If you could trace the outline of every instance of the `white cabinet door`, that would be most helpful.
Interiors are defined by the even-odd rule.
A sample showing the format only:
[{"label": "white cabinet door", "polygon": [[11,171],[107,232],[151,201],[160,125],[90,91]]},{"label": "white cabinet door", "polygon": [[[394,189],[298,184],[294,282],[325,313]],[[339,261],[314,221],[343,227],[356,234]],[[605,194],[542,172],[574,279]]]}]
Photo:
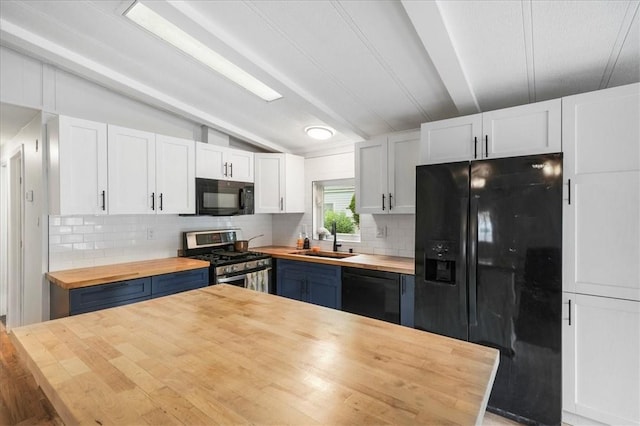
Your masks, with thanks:
[{"label": "white cabinet door", "polygon": [[255,213],[279,213],[284,212],[284,181],[285,177],[284,154],[255,154]]},{"label": "white cabinet door", "polygon": [[564,282],[566,291],[629,299],[640,300],[640,172],[630,172],[581,174],[571,178],[571,204],[564,203],[564,237],[565,261]]},{"label": "white cabinet door", "polygon": [[107,213],[107,124],[61,116],[50,122],[48,126],[50,154],[49,174],[50,182],[50,206],[52,214],[67,215],[99,215]]},{"label": "white cabinet door", "polygon": [[421,124],[421,139],[420,164],[434,164],[477,159],[481,158],[482,148],[482,114],[466,116]]},{"label": "white cabinet door", "polygon": [[284,154],[285,159],[284,194],[284,200],[283,204],[285,213],[305,213],[304,205],[305,197],[304,184],[305,180],[304,169],[304,158],[302,157],[289,154]]},{"label": "white cabinet door", "polygon": [[388,136],[388,173],[389,213],[400,213],[411,214],[415,213],[415,193],[416,167],[419,161],[420,147],[420,131],[414,131],[405,133],[396,134]]},{"label": "white cabinet door", "polygon": [[564,298],[567,303],[571,300],[570,325],[567,319],[563,327],[563,409],[567,412],[608,424],[640,424],[640,311],[640,302],[593,296],[565,293]]},{"label": "white cabinet door", "polygon": [[228,152],[228,157],[229,179],[234,181],[249,182],[254,182],[254,153],[242,150],[230,149]]},{"label": "white cabinet door", "polygon": [[483,113],[482,118],[483,137],[482,146],[484,158],[494,158],[547,153],[561,152],[561,99],[546,101]]},{"label": "white cabinet door", "polygon": [[225,179],[225,166],[226,148],[206,143],[196,142],[196,177],[200,178],[217,179]]},{"label": "white cabinet door", "polygon": [[254,182],[254,153],[200,142],[196,142],[196,176],[200,178],[221,179],[245,182]]},{"label": "white cabinet door", "polygon": [[160,135],[156,135],[156,185],[157,199],[155,207],[158,214],[195,214],[195,141]]},{"label": "white cabinet door", "polygon": [[640,115],[640,83],[621,87],[563,98],[564,179],[567,185],[563,216],[564,278],[564,290],[568,291],[627,299],[640,300],[640,127],[638,119]]},{"label": "white cabinet door", "polygon": [[109,214],[140,214],[155,213],[152,208],[154,196],[156,192],[155,185],[155,135],[152,133],[110,125],[108,125],[108,171],[109,187],[108,196]]},{"label": "white cabinet door", "polygon": [[387,141],[385,136],[371,140],[355,144],[355,175],[356,212],[360,214],[367,213],[388,213],[387,168]]},{"label": "white cabinet door", "polygon": [[304,213],[304,201],[305,197],[304,186],[304,158],[288,154],[255,154],[255,213]]}]

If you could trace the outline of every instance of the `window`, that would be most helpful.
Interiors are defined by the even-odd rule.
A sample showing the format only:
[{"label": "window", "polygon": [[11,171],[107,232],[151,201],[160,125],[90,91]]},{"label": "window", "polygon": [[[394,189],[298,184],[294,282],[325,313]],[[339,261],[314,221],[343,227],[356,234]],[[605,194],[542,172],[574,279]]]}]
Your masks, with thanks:
[{"label": "window", "polygon": [[319,181],[313,181],[313,208],[312,212],[313,230],[313,239],[326,240],[332,239],[331,232],[332,223],[335,221],[337,230],[337,238],[339,241],[352,242],[360,242],[359,216],[355,212],[355,182],[352,177],[351,179],[346,179]]}]

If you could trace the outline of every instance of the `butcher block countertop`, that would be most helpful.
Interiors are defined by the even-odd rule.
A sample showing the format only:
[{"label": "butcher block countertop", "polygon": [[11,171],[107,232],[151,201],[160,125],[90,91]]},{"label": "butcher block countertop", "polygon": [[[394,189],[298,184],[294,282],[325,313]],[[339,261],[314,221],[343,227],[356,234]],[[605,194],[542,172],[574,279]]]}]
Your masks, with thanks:
[{"label": "butcher block countertop", "polygon": [[49,281],[65,289],[72,289],[108,283],[151,276],[209,267],[209,262],[199,260],[180,257],[131,262],[101,266],[90,267],[51,272],[46,274]]},{"label": "butcher block countertop", "polygon": [[309,256],[291,253],[297,250],[291,247],[277,246],[265,246],[263,247],[251,247],[249,250],[268,254],[275,258],[294,260],[333,265],[393,272],[404,274],[413,275],[415,267],[413,258],[393,256],[362,254],[355,254],[354,256],[338,259]]},{"label": "butcher block countertop", "polygon": [[339,311],[228,285],[217,285],[138,303],[12,329],[11,338],[17,352],[66,424],[116,425],[125,424],[381,424],[481,424],[498,364],[498,352],[493,349]]}]

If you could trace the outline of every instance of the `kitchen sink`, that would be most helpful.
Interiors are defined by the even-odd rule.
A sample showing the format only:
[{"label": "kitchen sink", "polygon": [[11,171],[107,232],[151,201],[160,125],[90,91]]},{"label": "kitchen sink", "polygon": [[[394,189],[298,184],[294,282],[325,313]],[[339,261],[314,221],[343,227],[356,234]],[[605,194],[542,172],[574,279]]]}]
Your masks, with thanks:
[{"label": "kitchen sink", "polygon": [[339,259],[355,256],[355,253],[336,252],[330,251],[323,251],[301,250],[296,251],[288,253],[293,254],[307,256],[328,258]]}]

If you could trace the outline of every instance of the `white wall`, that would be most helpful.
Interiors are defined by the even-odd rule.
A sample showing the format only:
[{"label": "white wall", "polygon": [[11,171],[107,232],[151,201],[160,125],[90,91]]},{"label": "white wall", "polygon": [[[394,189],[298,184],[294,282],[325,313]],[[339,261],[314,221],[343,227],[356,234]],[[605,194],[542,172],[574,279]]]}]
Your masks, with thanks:
[{"label": "white wall", "polygon": [[[168,215],[123,215],[101,216],[49,216],[50,266],[51,271],[160,258],[175,257],[178,249],[182,248],[182,231],[230,228],[240,228],[245,239],[261,234],[265,235],[250,242],[250,248],[262,245],[272,245],[272,216],[262,214],[231,217],[199,217]],[[149,229],[153,230],[153,239],[148,239]]]},{"label": "white wall", "polygon": [[119,93],[110,90],[77,76],[31,58],[13,50],[0,46],[0,102],[39,109],[49,113],[65,115],[128,127],[178,137],[201,140],[201,125],[171,113],[157,109]]},{"label": "white wall", "polygon": [[[305,158],[305,214],[277,214],[273,216],[273,225],[274,245],[295,246],[298,235],[305,224],[311,235],[312,215],[312,182],[318,180],[353,178],[355,174],[355,163],[353,147],[349,147],[347,152],[336,152],[328,155]],[[350,247],[356,253],[378,254],[410,257],[414,256],[414,243],[415,215],[380,215],[360,214],[361,242],[348,243],[344,242],[340,250],[347,251]],[[320,241],[314,240],[311,245],[316,245],[328,250],[332,250],[332,241]],[[376,238],[377,227],[386,227],[387,232],[385,238]]]},{"label": "white wall", "polygon": [[0,316],[7,315],[8,277],[8,257],[7,253],[8,247],[8,230],[7,226],[8,214],[9,173],[8,162],[4,162],[0,161]]},{"label": "white wall", "polygon": [[[46,257],[47,231],[47,216],[45,210],[47,193],[43,177],[43,160],[44,154],[42,124],[42,114],[38,113],[29,124],[22,129],[15,138],[3,145],[2,150],[3,161],[11,156],[22,146],[24,150],[23,154],[24,172],[23,192],[33,194],[31,201],[25,199],[23,216],[24,232],[23,242],[24,248],[24,281],[22,289],[16,288],[22,295],[22,321],[14,324],[21,325],[39,322],[49,317],[49,296],[48,285],[43,275],[46,270]],[[8,309],[15,313],[17,308],[9,305]],[[8,286],[16,286],[20,283],[8,282]],[[7,219],[3,217],[2,223]],[[5,192],[2,196],[7,197]]]}]

